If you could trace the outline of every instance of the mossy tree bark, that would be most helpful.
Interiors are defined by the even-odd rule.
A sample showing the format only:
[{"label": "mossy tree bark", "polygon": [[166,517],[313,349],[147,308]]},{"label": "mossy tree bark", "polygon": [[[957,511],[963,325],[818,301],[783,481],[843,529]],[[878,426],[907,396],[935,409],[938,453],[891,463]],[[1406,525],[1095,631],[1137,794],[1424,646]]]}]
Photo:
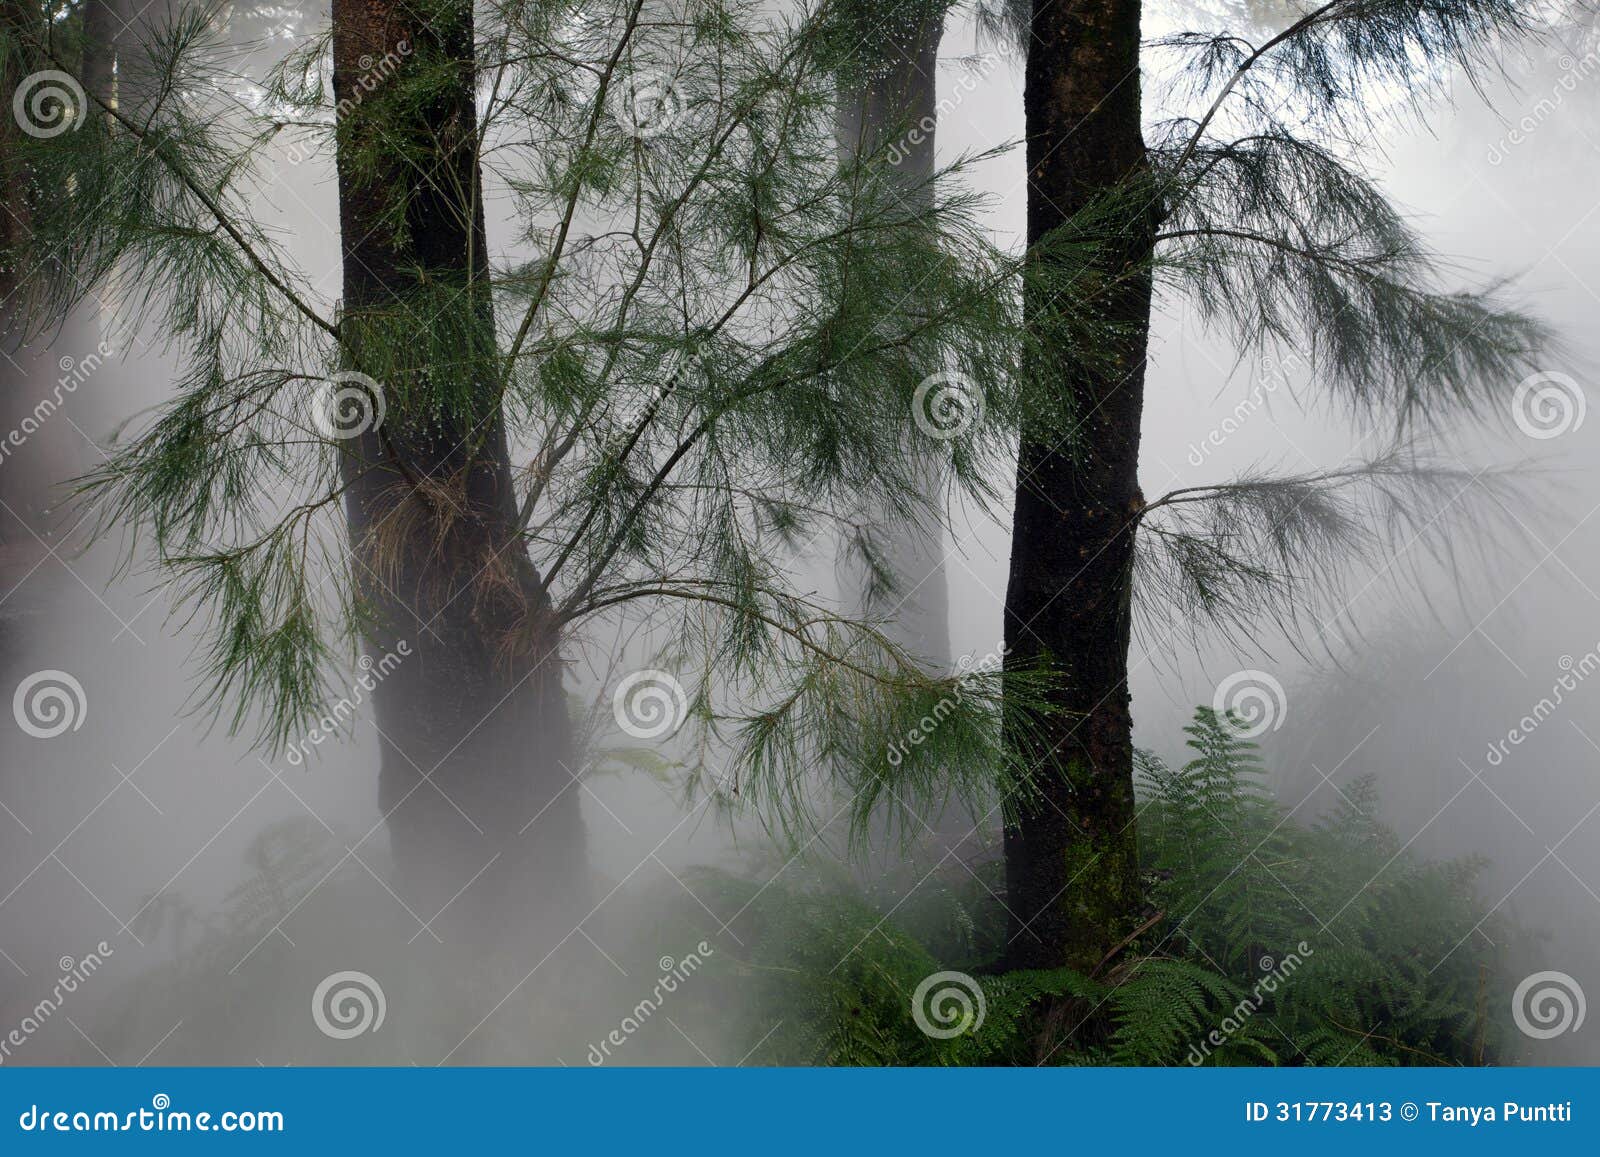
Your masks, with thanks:
[{"label": "mossy tree bark", "polygon": [[343,443],[349,527],[358,586],[373,612],[366,642],[373,660],[408,650],[373,692],[382,745],[380,793],[403,895],[424,920],[449,905],[441,921],[478,949],[515,948],[567,933],[584,910],[585,848],[559,654],[547,596],[519,535],[489,296],[474,80],[473,14],[469,0],[333,0],[334,93],[339,103],[338,174],[344,298],[339,330],[356,369],[378,381],[387,413],[380,424]]},{"label": "mossy tree bark", "polygon": [[[1060,678],[1052,712],[1036,730],[1011,727],[1039,787],[1005,835],[1010,933],[1007,962],[1016,967],[1095,967],[1138,923],[1140,900],[1136,845],[1128,665],[1134,522],[1143,504],[1137,473],[1151,286],[1147,271],[1155,224],[1154,210],[1122,220],[1114,242],[1097,253],[1107,288],[1098,306],[1115,325],[1119,345],[1108,365],[1091,369],[1052,356],[1054,327],[1063,326],[1046,273],[1029,279],[1025,308],[1042,357],[1030,369],[1030,382],[1058,394],[1078,428],[1071,445],[1025,428],[1020,447],[1012,554],[1005,610],[1008,665],[1031,666],[1045,659]],[[1140,174],[1146,160],[1140,121],[1139,0],[1035,0],[1025,85],[1029,245],[1039,246],[1076,213]]]}]

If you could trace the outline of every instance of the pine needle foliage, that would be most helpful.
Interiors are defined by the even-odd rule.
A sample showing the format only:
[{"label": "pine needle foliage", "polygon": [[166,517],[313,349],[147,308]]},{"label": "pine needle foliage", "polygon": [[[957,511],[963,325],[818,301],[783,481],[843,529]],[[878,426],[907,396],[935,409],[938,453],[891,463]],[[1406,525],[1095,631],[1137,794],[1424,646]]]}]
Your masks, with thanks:
[{"label": "pine needle foliage", "polygon": [[[1534,32],[1524,6],[1505,0],[1338,0],[1299,7],[1278,32],[1180,34],[1150,46],[1180,77],[1148,129],[1147,164],[1020,257],[993,245],[968,173],[984,156],[959,157],[912,190],[885,148],[841,159],[835,138],[838,80],[860,66],[859,5],[741,0],[496,0],[479,12],[471,61],[419,44],[376,61],[360,100],[334,106],[328,36],[314,33],[259,76],[239,76],[222,6],[185,4],[130,58],[128,74],[149,79],[90,109],[77,131],[20,141],[19,164],[39,189],[25,291],[37,332],[82,294],[113,289],[183,364],[171,402],[129,428],[82,490],[103,534],[124,536],[130,560],[152,556],[183,610],[205,626],[200,702],[269,751],[327,709],[329,673],[373,617],[351,572],[347,541],[342,510],[355,443],[328,436],[327,388],[334,373],[363,374],[406,422],[507,429],[514,458],[518,541],[549,600],[547,634],[575,640],[600,619],[646,625],[690,683],[688,727],[708,785],[794,839],[817,824],[811,780],[826,769],[862,833],[874,809],[933,811],[954,795],[1020,807],[1031,783],[1017,743],[1001,744],[1003,713],[1024,729],[1048,712],[1050,672],[928,673],[872,620],[848,617],[797,583],[795,553],[827,532],[855,545],[882,603],[898,582],[854,517],[863,508],[934,525],[956,500],[1003,501],[1018,432],[1082,451],[1086,423],[1046,372],[1033,382],[1018,367],[1107,368],[1130,321],[1111,307],[1122,279],[1153,277],[1159,292],[1192,302],[1246,354],[1298,350],[1321,391],[1400,438],[1461,413],[1492,413],[1551,341],[1497,286],[1463,291],[1352,154],[1376,92],[1421,106],[1453,70],[1479,76],[1504,42]],[[1268,618],[1283,623],[1387,541],[1370,519],[1444,535],[1420,507],[1453,479],[1400,450],[1354,468],[1282,479],[1264,471],[1155,498],[1137,517],[1140,611],[1254,635]],[[342,141],[350,176],[419,175],[387,184],[382,221],[398,232],[439,166],[425,116],[446,76],[475,70],[483,185],[453,202],[495,206],[492,243],[454,283],[421,278],[386,309],[344,313],[288,255],[262,205],[285,146],[326,164]],[[982,419],[950,438],[924,438],[916,423],[934,367],[957,378]],[[406,478],[445,543],[459,478]],[[1150,269],[1106,261],[1134,234],[1155,242]],[[414,0],[418,18],[460,24],[461,0]],[[1026,296],[1052,302],[1047,334],[1021,317]],[[986,4],[988,25],[1019,31],[1018,5]],[[70,73],[71,51],[49,41],[27,51]],[[381,455],[354,470],[395,471]]]},{"label": "pine needle foliage", "polygon": [[[77,132],[24,142],[28,171],[62,196],[42,201],[34,226],[36,294],[58,307],[109,285],[183,361],[172,400],[128,429],[82,489],[103,534],[123,537],[130,561],[150,557],[204,627],[202,703],[267,749],[278,748],[326,708],[329,669],[355,647],[372,615],[348,559],[354,547],[383,559],[382,542],[346,543],[343,505],[355,442],[330,435],[329,390],[337,373],[373,381],[392,421],[483,429],[503,414],[516,469],[519,538],[549,599],[549,630],[575,640],[597,619],[647,625],[693,682],[688,728],[717,745],[739,796],[770,806],[777,830],[802,829],[802,781],[828,767],[867,812],[886,790],[936,806],[951,793],[1017,787],[1026,777],[999,743],[1002,678],[1021,705],[1041,698],[1031,673],[926,673],[872,622],[845,618],[796,584],[793,552],[869,507],[921,522],[945,518],[943,496],[926,493],[930,454],[953,492],[992,502],[1018,418],[1019,261],[989,243],[967,172],[981,157],[958,157],[913,198],[883,150],[841,161],[835,144],[835,78],[851,64],[837,10],[825,0],[773,6],[742,0],[500,0],[478,13],[475,60],[446,59],[437,44],[400,45],[362,80],[361,99],[333,105],[328,35],[310,35],[262,76],[236,76],[219,8],[189,4],[136,51],[136,73],[162,79],[90,108]],[[386,192],[381,220],[403,231],[408,201],[439,180],[425,114],[447,74],[469,65],[477,71],[483,184],[469,199],[495,207],[491,246],[457,282],[424,277],[385,308],[343,313],[289,257],[262,205],[285,147],[326,166],[342,141],[345,174]],[[930,368],[958,376],[986,419],[952,438],[925,438],[914,421]],[[448,540],[455,477],[417,478],[381,456],[353,469],[398,472],[417,492],[408,509]],[[942,724],[934,741],[888,756],[907,730],[937,707]],[[457,18],[453,0],[416,0],[419,17]]]},{"label": "pine needle foliage", "polygon": [[[1260,466],[1212,485],[1189,485],[1154,500],[1140,516],[1136,566],[1140,616],[1254,638],[1273,625],[1298,638],[1305,612],[1332,597],[1363,560],[1409,553],[1447,555],[1461,534],[1431,517],[1510,483],[1505,476],[1453,469],[1417,443],[1466,416],[1507,422],[1513,390],[1561,348],[1546,324],[1517,305],[1504,284],[1464,285],[1366,166],[1373,136],[1445,98],[1457,76],[1476,86],[1516,43],[1539,39],[1550,30],[1527,6],[1504,0],[1332,0],[1278,5],[1277,17],[1262,23],[1262,11],[1237,12],[1238,27],[1166,35],[1145,47],[1153,72],[1165,82],[1147,132],[1149,169],[1118,195],[1142,188],[1158,216],[1154,270],[1158,292],[1181,301],[1230,342],[1242,361],[1272,366],[1306,407],[1330,403],[1372,434],[1386,434],[1387,450],[1322,472],[1282,475]],[[1495,503],[1473,502],[1472,510],[1499,519]]]},{"label": "pine needle foliage", "polygon": [[1269,623],[1293,639],[1305,634],[1303,627],[1327,615],[1319,627],[1337,619],[1347,601],[1351,577],[1367,574],[1361,563],[1381,557],[1389,561],[1373,578],[1402,595],[1422,587],[1430,563],[1450,574],[1460,573],[1463,555],[1487,563],[1486,539],[1493,537],[1502,544],[1525,541],[1527,530],[1510,514],[1519,500],[1536,491],[1538,480],[1524,472],[1492,468],[1472,469],[1398,445],[1371,459],[1325,470],[1279,475],[1258,466],[1224,483],[1176,489],[1141,510],[1135,566],[1139,629],[1148,633],[1169,622],[1187,623],[1196,638],[1204,628],[1242,645],[1256,639]]},{"label": "pine needle foliage", "polygon": [[[1134,940],[1090,977],[1069,970],[995,973],[984,966],[998,952],[988,929],[1005,929],[994,881],[958,867],[933,875],[928,896],[863,893],[837,870],[787,868],[783,883],[764,885],[707,876],[739,918],[740,960],[720,964],[754,991],[751,1042],[770,1031],[759,1056],[769,1063],[820,1064],[1429,1065],[1490,1063],[1504,1026],[1483,1020],[1480,1007],[1505,1008],[1493,941],[1503,937],[1473,888],[1481,860],[1428,861],[1414,855],[1378,818],[1379,800],[1371,778],[1335,786],[1336,802],[1316,819],[1274,801],[1254,745],[1240,738],[1238,722],[1201,707],[1186,730],[1191,758],[1179,769],[1142,754],[1140,835],[1152,917]],[[976,1030],[937,1040],[917,1029],[911,1001],[919,983],[945,969],[964,969],[984,995],[984,1018]],[[965,914],[979,932],[975,939],[923,938],[943,923],[929,910],[946,905]]]}]

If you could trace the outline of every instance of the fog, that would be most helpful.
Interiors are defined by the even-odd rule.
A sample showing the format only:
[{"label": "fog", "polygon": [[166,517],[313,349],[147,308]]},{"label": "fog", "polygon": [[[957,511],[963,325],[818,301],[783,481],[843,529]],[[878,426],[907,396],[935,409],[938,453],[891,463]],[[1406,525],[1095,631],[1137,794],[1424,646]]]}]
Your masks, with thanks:
[{"label": "fog", "polygon": [[[4,1062],[24,1064],[595,1063],[589,1051],[690,954],[740,956],[740,921],[695,870],[713,865],[758,883],[797,872],[756,821],[684,786],[671,770],[600,757],[575,785],[589,834],[595,905],[579,925],[543,930],[528,959],[487,964],[454,989],[460,949],[398,893],[377,786],[379,750],[367,703],[299,760],[262,754],[197,708],[205,685],[195,648],[204,626],[116,535],[86,551],[81,515],[61,496],[45,539],[9,511],[0,580],[0,689],[9,695],[37,673],[68,673],[66,730],[47,737],[0,727],[0,1037],[92,953],[104,961]],[[1386,818],[1407,846],[1433,857],[1484,856],[1483,899],[1515,930],[1514,973],[1559,970],[1600,993],[1600,679],[1583,679],[1542,709],[1565,672],[1586,676],[1600,657],[1600,419],[1571,423],[1558,437],[1529,437],[1510,418],[1511,381],[1500,422],[1441,431],[1434,452],[1472,472],[1514,465],[1527,484],[1513,500],[1471,481],[1450,502],[1486,532],[1452,556],[1401,551],[1364,569],[1298,644],[1269,630],[1251,647],[1152,614],[1134,642],[1132,685],[1137,742],[1180,760],[1183,724],[1237,672],[1264,672],[1279,686],[1261,742],[1279,799],[1309,823],[1357,776],[1376,775]],[[1565,59],[1534,53],[1481,95],[1458,83],[1453,101],[1359,143],[1363,157],[1467,282],[1510,278],[1514,296],[1550,320],[1566,345],[1546,368],[1589,389],[1600,354],[1594,319],[1600,306],[1600,63],[1579,43]],[[1241,418],[1237,408],[1264,373],[1173,299],[1165,302],[1153,340],[1141,468],[1146,496],[1224,479],[1263,463],[1294,472],[1332,467],[1372,449],[1377,437],[1293,382]],[[79,309],[25,365],[28,396],[43,397],[66,371],[81,375],[43,431],[9,454],[0,470],[60,481],[93,465],[115,429],[171,396],[173,357],[130,302],[109,293]],[[992,148],[1022,137],[1021,64],[1008,56],[973,81],[973,54],[998,51],[964,21],[946,30],[941,66],[940,156]],[[261,206],[324,305],[338,296],[338,217],[330,158],[294,155],[283,147]],[[960,509],[947,560],[955,653],[977,656],[996,650],[1006,578],[1009,510]],[[617,679],[649,663],[659,642],[603,624],[577,646],[568,688],[606,721]],[[658,1020],[616,1051],[616,1063],[761,1063],[727,1036]],[[383,1027],[348,1040],[319,1029],[318,984],[348,971],[379,982]],[[979,170],[996,238],[1019,245],[1025,216],[1022,155],[1014,149]],[[1515,1042],[1520,1063],[1600,1062],[1593,1033]],[[816,543],[794,563],[831,583],[831,542]],[[912,891],[920,879],[854,866],[868,881]],[[840,823],[807,852],[838,865]],[[960,853],[973,860],[995,856],[993,825]],[[457,822],[452,803],[424,787],[416,801]],[[356,700],[360,668],[330,674]],[[630,745],[613,730],[594,737],[596,751]],[[672,914],[706,917],[705,934]]]}]

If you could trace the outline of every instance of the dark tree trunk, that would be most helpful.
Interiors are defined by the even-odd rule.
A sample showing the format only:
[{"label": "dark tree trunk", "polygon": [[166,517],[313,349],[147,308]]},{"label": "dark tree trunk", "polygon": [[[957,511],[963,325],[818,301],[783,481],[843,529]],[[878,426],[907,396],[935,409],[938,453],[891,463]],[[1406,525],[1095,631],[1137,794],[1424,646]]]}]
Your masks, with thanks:
[{"label": "dark tree trunk", "polygon": [[[1102,258],[1109,291],[1101,306],[1122,328],[1112,368],[1096,370],[1055,362],[1031,367],[1031,382],[1062,394],[1079,427],[1078,445],[1069,446],[1025,428],[1020,448],[1012,556],[1005,612],[1008,664],[1026,667],[1046,658],[1062,681],[1040,739],[1012,730],[1037,778],[1040,794],[1006,832],[1007,888],[1012,917],[1008,955],[1012,966],[1094,968],[1138,922],[1140,901],[1136,848],[1128,669],[1134,519],[1142,507],[1137,471],[1151,288],[1146,264],[1152,244],[1153,211],[1123,217],[1124,230]],[[1029,182],[1028,240],[1034,246],[1104,192],[1140,175],[1145,159],[1140,123],[1140,0],[1035,0],[1025,90]],[[1041,348],[1053,347],[1051,297],[1031,278],[1025,308]]]},{"label": "dark tree trunk", "polygon": [[[350,534],[358,583],[374,614],[366,639],[372,659],[409,650],[373,693],[382,740],[380,791],[402,895],[425,921],[449,904],[436,930],[451,928],[472,949],[517,948],[566,935],[586,910],[584,842],[560,663],[546,595],[515,529],[516,499],[496,382],[473,87],[473,21],[468,0],[413,6],[401,0],[333,0],[334,91],[341,107],[338,159],[344,296],[340,330],[360,369],[380,379],[388,412],[382,426],[343,444]],[[458,76],[419,108],[414,98],[385,105],[385,89],[412,69],[442,67]],[[425,141],[425,164],[400,155]],[[448,383],[472,383],[463,399]]]},{"label": "dark tree trunk", "polygon": [[[938,5],[907,5],[911,18],[892,12],[879,37],[852,55],[857,67],[840,81],[838,135],[841,152],[847,156],[883,154],[904,186],[907,203],[918,210],[932,206],[930,179],[935,171],[936,63],[943,30],[943,12],[914,11]],[[861,616],[892,609],[888,632],[893,641],[940,670],[951,665],[948,582],[944,565],[945,543],[939,528],[904,523],[885,510],[867,510],[862,517],[870,525],[892,571],[904,581],[903,589],[888,599],[885,607],[856,607]],[[925,449],[925,490],[937,500],[946,483],[932,448],[912,443],[912,453]],[[847,599],[861,589],[863,574],[847,561],[840,568]],[[908,439],[923,437],[911,429]],[[882,21],[883,13],[874,14],[874,23]]]}]

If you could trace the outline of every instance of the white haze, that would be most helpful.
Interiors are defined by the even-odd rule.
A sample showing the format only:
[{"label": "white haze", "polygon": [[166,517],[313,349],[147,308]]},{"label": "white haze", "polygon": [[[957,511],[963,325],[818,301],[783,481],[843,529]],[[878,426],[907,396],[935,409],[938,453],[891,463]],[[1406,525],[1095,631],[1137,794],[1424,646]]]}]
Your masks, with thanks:
[{"label": "white haze", "polygon": [[[1430,856],[1486,855],[1485,898],[1531,933],[1519,959],[1529,970],[1560,969],[1600,994],[1600,678],[1582,686],[1497,767],[1485,753],[1548,694],[1562,663],[1600,646],[1600,417],[1580,429],[1545,443],[1511,432],[1465,432],[1439,447],[1470,467],[1529,460],[1562,469],[1554,499],[1514,514],[1532,537],[1498,544],[1486,564],[1464,551],[1465,574],[1425,565],[1426,590],[1408,600],[1383,581],[1361,584],[1318,663],[1271,636],[1256,650],[1190,643],[1181,623],[1136,645],[1132,677],[1138,742],[1177,756],[1183,723],[1228,674],[1250,668],[1270,671],[1288,691],[1283,723],[1264,747],[1285,801],[1310,821],[1350,776],[1376,773],[1389,823]],[[59,667],[83,682],[89,711],[84,729],[48,742],[0,728],[0,1035],[51,987],[61,957],[80,959],[104,939],[115,949],[107,969],[15,1055],[20,1063],[126,1063],[207,1052],[202,1044],[183,1045],[184,1024],[140,1026],[145,1035],[105,1057],[97,1041],[128,1016],[137,977],[171,958],[171,940],[134,941],[135,915],[179,897],[201,917],[218,912],[249,870],[242,857],[258,834],[280,820],[309,817],[358,854],[346,866],[348,892],[370,903],[376,927],[407,923],[385,881],[390,870],[376,797],[377,743],[365,719],[303,766],[265,760],[183,709],[195,690],[194,628],[168,619],[168,593],[144,573],[114,577],[109,549],[78,557],[44,558],[0,608],[14,616],[1,660],[6,695],[26,673]],[[1427,122],[1371,141],[1367,159],[1466,280],[1515,275],[1516,293],[1554,323],[1570,348],[1549,368],[1592,383],[1600,296],[1600,74],[1589,76],[1497,165],[1489,154],[1552,87],[1559,69],[1545,66],[1491,92],[1498,116],[1468,90]],[[1158,320],[1147,392],[1143,477],[1145,495],[1222,479],[1263,462],[1294,473],[1343,461],[1360,440],[1326,404],[1303,409],[1284,390],[1196,466],[1190,448],[1230,414],[1255,381],[1223,340],[1170,301]],[[737,864],[758,833],[746,825],[741,842],[709,815],[686,822],[681,797],[641,772],[589,779],[584,803],[602,895],[620,880],[618,911],[697,863]],[[999,640],[1009,512],[961,511],[949,566],[955,652],[987,655]],[[262,205],[325,305],[337,297],[339,237],[331,167],[326,157],[279,165]],[[943,157],[1021,139],[1021,68],[1010,60],[969,90],[960,82],[975,41],[971,27],[949,29],[939,87],[954,102],[938,128]],[[172,367],[155,334],[106,330],[120,357],[94,374],[58,416],[96,437],[167,396]],[[1024,223],[1022,155],[1016,150],[982,169],[997,239],[1017,245]],[[337,966],[368,970],[382,952],[423,950],[363,940],[370,930],[352,926]],[[1522,1046],[1532,1062],[1600,1061],[1582,1036]],[[638,995],[626,982],[580,1011],[600,1037]],[[268,992],[275,942],[237,966]],[[602,948],[572,941],[579,967],[608,972]],[[82,331],[62,333],[48,355],[83,358]],[[308,1022],[308,995],[284,1002],[283,1018]],[[289,1043],[268,1043],[268,1063],[297,1060]],[[264,1055],[238,1049],[209,1059],[249,1064]],[[578,681],[589,698],[606,693],[592,672]],[[75,438],[79,468],[94,460],[87,438]],[[432,1063],[439,1057],[380,1053],[378,1059]],[[616,669],[643,662],[649,651],[636,645]],[[132,303],[106,301],[105,325]],[[829,559],[812,556],[803,564],[829,575]]]}]

